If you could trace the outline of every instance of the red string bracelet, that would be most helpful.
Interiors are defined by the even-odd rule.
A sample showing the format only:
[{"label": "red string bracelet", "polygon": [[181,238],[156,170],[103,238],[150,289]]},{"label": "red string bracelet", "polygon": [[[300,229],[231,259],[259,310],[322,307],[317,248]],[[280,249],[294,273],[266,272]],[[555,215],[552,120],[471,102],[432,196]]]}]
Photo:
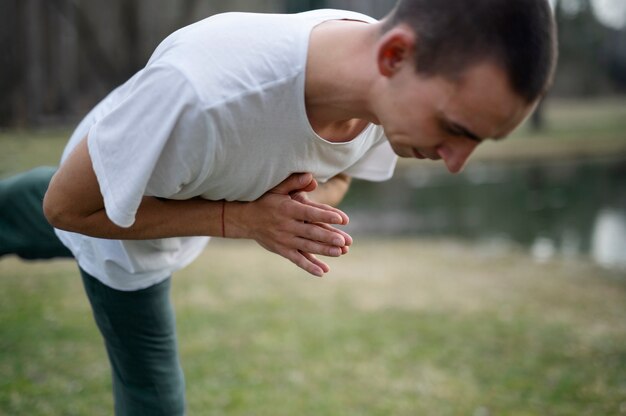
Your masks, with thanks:
[{"label": "red string bracelet", "polygon": [[225,200],[222,200],[221,209],[221,234],[222,238],[225,238]]}]

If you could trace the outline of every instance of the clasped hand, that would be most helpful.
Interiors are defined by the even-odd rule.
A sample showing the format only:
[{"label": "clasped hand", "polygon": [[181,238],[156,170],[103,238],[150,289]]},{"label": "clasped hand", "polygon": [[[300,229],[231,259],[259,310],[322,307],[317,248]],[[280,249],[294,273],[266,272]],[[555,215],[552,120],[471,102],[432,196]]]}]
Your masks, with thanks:
[{"label": "clasped hand", "polygon": [[331,269],[315,255],[338,257],[348,252],[348,248],[352,243],[352,238],[346,233],[336,228],[335,225],[344,225],[348,223],[348,216],[340,210],[330,206],[311,201],[306,194],[316,189],[317,183],[309,173],[299,173],[292,175],[254,202],[240,204],[239,219],[233,222],[228,221],[227,228],[234,227],[239,228],[235,232],[240,236],[253,239],[264,248],[289,260],[304,270],[320,278]]}]

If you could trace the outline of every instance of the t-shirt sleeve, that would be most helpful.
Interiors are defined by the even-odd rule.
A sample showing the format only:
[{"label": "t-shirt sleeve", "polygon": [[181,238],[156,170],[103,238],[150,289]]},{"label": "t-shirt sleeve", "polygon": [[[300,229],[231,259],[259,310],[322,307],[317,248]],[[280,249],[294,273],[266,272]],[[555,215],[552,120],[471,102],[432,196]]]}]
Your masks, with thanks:
[{"label": "t-shirt sleeve", "polygon": [[384,181],[390,179],[393,175],[397,160],[397,156],[393,151],[386,138],[381,134],[379,140],[356,163],[343,172],[352,177],[372,181]]},{"label": "t-shirt sleeve", "polygon": [[152,66],[145,69],[129,81],[130,85],[112,110],[91,127],[88,136],[88,147],[93,166],[103,197],[106,214],[112,222],[121,227],[130,227],[135,221],[135,216],[144,194],[166,198],[175,194],[186,184],[194,180],[203,164],[203,152],[207,149],[198,149],[194,141],[207,137],[206,127],[202,122],[195,92],[185,77],[174,68],[166,66]]}]

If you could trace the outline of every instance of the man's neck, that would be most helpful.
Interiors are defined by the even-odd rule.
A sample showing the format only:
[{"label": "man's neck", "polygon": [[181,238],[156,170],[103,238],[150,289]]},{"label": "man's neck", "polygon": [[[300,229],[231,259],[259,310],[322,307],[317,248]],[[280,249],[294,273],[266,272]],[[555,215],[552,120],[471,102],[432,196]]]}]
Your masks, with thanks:
[{"label": "man's neck", "polygon": [[375,58],[371,52],[377,36],[378,25],[346,20],[327,21],[313,29],[311,34],[306,71],[305,100],[308,118],[314,130],[322,137],[330,141],[343,142],[353,140],[368,124],[374,120],[368,108],[369,89],[375,68]]}]

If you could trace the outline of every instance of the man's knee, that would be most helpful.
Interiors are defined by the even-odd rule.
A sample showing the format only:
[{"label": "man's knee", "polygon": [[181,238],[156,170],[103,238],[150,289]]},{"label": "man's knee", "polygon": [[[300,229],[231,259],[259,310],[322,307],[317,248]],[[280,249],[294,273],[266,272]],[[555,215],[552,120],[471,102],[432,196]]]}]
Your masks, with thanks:
[{"label": "man's knee", "polygon": [[0,256],[7,254],[14,254],[27,259],[44,259],[58,257],[72,257],[71,253],[57,238],[52,228],[43,215],[42,201],[51,179],[57,168],[47,167],[40,167],[0,181]]},{"label": "man's knee", "polygon": [[0,201],[5,202],[9,202],[8,198],[18,198],[25,194],[32,195],[44,195],[48,187],[50,181],[57,169],[53,167],[38,167],[26,172],[21,173],[8,178],[0,180]]}]

